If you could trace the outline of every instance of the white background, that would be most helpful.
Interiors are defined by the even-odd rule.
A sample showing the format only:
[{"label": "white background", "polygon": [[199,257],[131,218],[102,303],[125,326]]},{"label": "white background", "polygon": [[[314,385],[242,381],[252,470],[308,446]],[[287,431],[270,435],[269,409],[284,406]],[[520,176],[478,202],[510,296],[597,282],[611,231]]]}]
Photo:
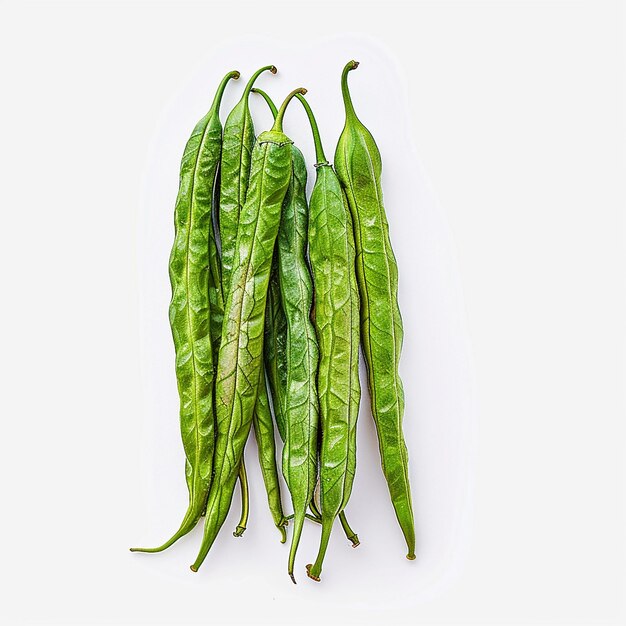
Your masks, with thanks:
[{"label": "white background", "polygon": [[[0,3],[0,40],[3,93],[0,120],[3,298],[0,327],[2,352],[0,467],[3,499],[2,617],[5,623],[101,623],[158,624],[235,623],[616,624],[624,621],[624,480],[623,327],[625,318],[623,268],[624,17],[620,2],[524,2],[355,3],[213,3]],[[436,594],[404,591],[397,604],[357,601],[339,607],[325,599],[324,583],[267,591],[266,582],[244,571],[232,584],[239,601],[230,603],[210,585],[210,574],[179,576],[177,556],[140,561],[124,549],[150,532],[155,540],[166,524],[143,516],[160,505],[145,476],[156,471],[168,482],[178,469],[175,458],[151,458],[146,411],[155,401],[146,395],[145,313],[139,314],[146,288],[142,203],[155,145],[176,99],[235,35],[269,39],[282,46],[307,46],[346,34],[372,39],[392,57],[407,84],[399,90],[411,114],[410,135],[453,236],[464,295],[480,405],[471,491],[473,515],[452,558],[462,565]],[[219,557],[245,563],[252,534],[227,545]],[[313,76],[325,71],[321,62],[306,70]],[[379,584],[393,586],[391,567]],[[371,562],[354,552],[364,569]],[[329,130],[328,155],[335,143]],[[180,549],[192,554],[191,540]]]}]

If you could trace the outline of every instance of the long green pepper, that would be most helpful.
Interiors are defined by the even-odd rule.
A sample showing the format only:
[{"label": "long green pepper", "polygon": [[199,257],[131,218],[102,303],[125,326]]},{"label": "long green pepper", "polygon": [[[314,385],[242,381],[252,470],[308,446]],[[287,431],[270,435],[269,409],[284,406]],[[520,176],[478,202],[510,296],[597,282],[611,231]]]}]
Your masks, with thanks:
[{"label": "long green pepper", "polygon": [[[278,249],[275,249],[267,301],[264,349],[265,353],[265,361],[272,398],[274,413],[281,439],[285,441],[284,409],[287,395],[287,355],[286,351],[287,337],[287,319],[282,305],[279,280]],[[350,527],[344,511],[339,514],[341,524],[345,534],[354,547],[360,545],[358,536]],[[308,219],[304,211],[294,211],[297,224],[296,232],[306,233]],[[315,493],[310,502],[311,515],[306,514],[307,518],[317,523],[322,524],[322,516],[315,502]],[[291,237],[295,255],[302,255],[307,243],[305,234],[304,244],[300,237]],[[251,91],[257,93],[263,97],[275,118],[277,113],[276,107],[266,92],[254,87]],[[291,147],[294,152],[294,160],[301,170],[304,157],[295,144]],[[303,180],[298,186],[297,193],[290,195],[298,202],[303,203],[297,197],[305,194],[306,172]],[[290,224],[289,220],[281,221],[281,229]],[[298,99],[303,97],[298,93]]]},{"label": "long green pepper", "polygon": [[308,229],[309,253],[315,290],[315,304],[313,318],[319,344],[320,358],[317,379],[321,418],[320,495],[322,530],[319,552],[315,564],[306,566],[308,575],[319,582],[323,562],[335,518],[343,511],[350,497],[356,466],[356,426],[360,404],[359,359],[359,298],[355,272],[355,249],[351,218],[338,178],[325,157],[315,117],[307,101],[302,96],[298,96],[305,109],[311,125],[316,155],[316,180],[311,195],[309,206],[310,213]]},{"label": "long green pepper", "polygon": [[214,376],[210,322],[209,275],[209,239],[212,226],[212,212],[216,177],[219,165],[222,142],[222,129],[218,110],[228,81],[239,78],[239,71],[228,72],[221,82],[209,112],[199,121],[186,145],[181,163],[179,190],[175,210],[175,236],[169,263],[169,270],[172,292],[169,314],[176,355],[176,372],[180,404],[180,425],[186,460],[186,477],[189,494],[188,508],[179,529],[167,542],[156,548],[131,548],[132,552],[161,552],[194,528],[202,515],[211,483],[214,448],[214,419],[213,390]]},{"label": "long green pepper", "polygon": [[[256,71],[249,80],[240,99],[228,116],[225,124],[221,162],[222,179],[220,184],[219,225],[221,245],[221,275],[223,293],[227,295],[231,277],[239,221],[249,184],[252,152],[256,138],[251,114],[249,108],[249,95],[256,80],[264,71],[269,71],[274,75],[277,71],[274,65],[268,65]],[[253,417],[253,424],[257,444],[260,465],[268,498],[268,504],[275,524],[281,535],[281,542],[285,542],[287,521],[283,513],[275,454],[276,450],[271,413],[265,379],[265,373],[262,368],[259,384],[257,403]],[[241,536],[245,527],[240,525],[235,532],[234,536]],[[242,489],[242,499],[245,494]]]},{"label": "long green pepper", "polygon": [[287,321],[285,353],[286,365],[286,380],[283,408],[285,435],[282,468],[291,496],[294,513],[294,526],[288,562],[288,573],[295,584],[294,569],[295,559],[307,510],[312,499],[317,479],[317,445],[319,414],[319,405],[315,377],[318,365],[318,349],[316,335],[310,319],[313,296],[312,281],[306,259],[308,209],[306,195],[306,166],[302,153],[291,145],[293,173],[284,204],[277,243],[278,261],[278,274],[282,306]]},{"label": "long green pepper", "polygon": [[382,198],[381,176],[382,164],[379,150],[371,134],[356,116],[347,83],[348,73],[359,65],[351,60],[344,68],[341,79],[341,85],[346,117],[345,125],[338,142],[335,155],[335,169],[346,194],[354,225],[357,279],[361,300],[361,322],[363,351],[367,367],[372,413],[377,429],[382,467],[396,515],[408,548],[407,559],[415,559],[415,540],[414,521],[408,471],[408,455],[402,428],[404,408],[404,392],[398,370],[403,334],[402,322],[397,299],[398,287],[398,270],[389,235],[389,229]]},{"label": "long green pepper", "polygon": [[264,321],[270,270],[274,246],[278,232],[283,201],[291,179],[291,141],[282,131],[282,121],[286,107],[295,94],[307,91],[299,88],[291,93],[282,104],[272,129],[260,135],[253,149],[250,184],[240,217],[235,248],[235,264],[226,302],[216,381],[216,402],[217,432],[214,461],[214,478],[208,498],[203,539],[198,556],[191,569],[196,572],[208,553],[227,515],[232,499],[239,465],[250,429],[258,392],[262,363]]}]

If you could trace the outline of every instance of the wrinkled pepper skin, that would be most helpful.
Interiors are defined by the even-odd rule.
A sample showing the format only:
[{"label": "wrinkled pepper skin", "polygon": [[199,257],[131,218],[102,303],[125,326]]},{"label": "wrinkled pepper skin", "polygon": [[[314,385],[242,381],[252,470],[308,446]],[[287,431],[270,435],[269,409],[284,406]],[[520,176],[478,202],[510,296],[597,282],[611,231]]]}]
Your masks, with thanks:
[{"label": "wrinkled pepper skin", "polygon": [[219,210],[219,227],[221,247],[222,281],[225,295],[228,293],[233,265],[240,212],[244,204],[249,183],[252,151],[256,140],[253,122],[249,107],[249,94],[257,78],[266,71],[276,74],[276,67],[270,65],[259,69],[252,75],[245,88],[242,97],[229,114],[224,125],[223,144],[221,156],[221,174]]},{"label": "wrinkled pepper skin", "polygon": [[[225,124],[221,165],[223,176],[220,186],[220,202],[219,219],[221,246],[221,259],[222,287],[225,294],[228,292],[236,243],[238,225],[249,184],[252,152],[256,139],[248,102],[250,93],[257,78],[266,71],[276,74],[276,66],[266,66],[256,71],[249,80],[242,96],[229,115]],[[268,503],[273,520],[281,535],[281,542],[285,542],[287,521],[283,513],[275,454],[276,450],[271,412],[265,379],[265,373],[262,368],[259,384],[257,403],[253,417],[253,425],[257,443],[259,460],[268,498]],[[245,524],[240,523],[233,535],[241,536],[245,529]]]},{"label": "wrinkled pepper skin", "polygon": [[180,404],[180,426],[186,460],[186,477],[189,494],[189,506],[179,529],[167,542],[157,548],[133,548],[132,551],[153,552],[162,551],[193,529],[202,515],[211,483],[215,424],[213,400],[214,373],[210,324],[209,274],[210,256],[208,243],[212,226],[212,214],[216,177],[219,165],[222,141],[222,128],[219,116],[219,107],[227,82],[239,77],[239,72],[229,72],[221,82],[209,112],[197,124],[186,146],[181,162],[179,190],[175,210],[175,236],[169,263],[169,270],[172,292],[169,314],[176,355],[176,372]]},{"label": "wrinkled pepper skin", "polygon": [[319,346],[320,357],[317,378],[321,420],[320,476],[320,495],[322,530],[319,552],[315,564],[307,566],[307,573],[312,579],[319,580],[334,521],[347,505],[351,493],[356,465],[356,427],[360,402],[359,361],[359,297],[355,271],[355,248],[351,217],[340,183],[332,167],[325,158],[317,124],[310,106],[302,96],[298,96],[306,111],[310,121],[316,150],[316,180],[310,198],[308,231],[309,253],[315,290],[315,303],[313,319]]},{"label": "wrinkled pepper skin", "polygon": [[292,146],[292,178],[284,203],[277,243],[278,261],[278,274],[282,307],[287,321],[285,353],[286,363],[286,382],[282,407],[285,433],[282,464],[283,475],[290,491],[294,513],[294,526],[288,564],[288,572],[294,582],[294,563],[308,506],[312,499],[317,479],[317,454],[319,411],[316,380],[319,355],[315,331],[310,319],[313,296],[312,282],[306,258],[308,211],[306,192],[307,171],[303,155],[298,149]]},{"label": "wrinkled pepper skin", "polygon": [[305,90],[297,90],[290,94],[283,104],[272,130],[260,134],[253,150],[250,183],[245,202],[240,216],[235,251],[237,262],[234,267],[224,313],[224,322],[215,387],[217,427],[214,462],[214,477],[208,497],[203,538],[199,554],[191,569],[196,572],[204,560],[226,518],[232,499],[239,466],[252,421],[252,415],[256,403],[262,364],[263,338],[266,301],[273,251],[279,227],[282,205],[291,177],[291,141],[282,131],[282,120],[286,106],[295,93]]},{"label": "wrinkled pepper skin", "polygon": [[361,334],[363,350],[368,372],[368,382],[373,417],[376,424],[382,467],[394,509],[408,548],[407,559],[415,559],[415,541],[414,520],[408,470],[408,455],[402,428],[404,408],[404,392],[398,369],[403,336],[403,330],[397,296],[398,290],[398,270],[389,235],[389,229],[384,207],[381,183],[382,162],[379,150],[371,134],[356,116],[347,84],[347,74],[359,64],[351,60],[343,69],[341,84],[346,116],[345,125],[338,142],[334,165],[347,198],[353,221],[356,247],[356,270],[361,302]]}]

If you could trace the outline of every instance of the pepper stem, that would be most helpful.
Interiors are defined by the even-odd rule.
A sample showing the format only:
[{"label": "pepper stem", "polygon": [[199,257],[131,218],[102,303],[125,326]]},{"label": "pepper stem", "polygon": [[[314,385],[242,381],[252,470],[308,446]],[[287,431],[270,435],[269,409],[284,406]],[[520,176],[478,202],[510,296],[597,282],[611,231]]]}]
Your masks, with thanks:
[{"label": "pepper stem", "polygon": [[247,100],[249,94],[252,89],[254,83],[261,73],[269,70],[272,74],[276,74],[277,70],[275,66],[269,65],[270,66],[265,66],[257,70],[250,78],[243,92],[241,100]]},{"label": "pepper stem", "polygon": [[306,99],[301,94],[296,94],[296,96],[303,106],[307,115],[311,126],[315,148],[316,158],[317,164],[324,163],[328,163],[324,153],[318,126],[312,110]]},{"label": "pepper stem", "polygon": [[283,119],[287,106],[292,99],[294,97],[298,94],[306,94],[307,90],[304,88],[298,88],[289,93],[283,102],[280,107],[271,130],[278,132],[283,132],[282,123],[283,125]]},{"label": "pepper stem", "polygon": [[277,113],[277,109],[274,103],[268,94],[264,91],[258,88],[254,87],[251,91],[260,95],[263,97],[270,109],[273,117],[275,120]]},{"label": "pepper stem", "polygon": [[211,106],[211,109],[218,112],[225,89],[228,82],[232,79],[237,80],[240,76],[240,71],[232,71],[226,74],[220,83]]},{"label": "pepper stem", "polygon": [[348,73],[358,67],[359,63],[353,60],[347,63],[342,72],[341,81],[341,89],[346,113],[346,117],[350,115],[356,117],[349,90],[347,81]]}]

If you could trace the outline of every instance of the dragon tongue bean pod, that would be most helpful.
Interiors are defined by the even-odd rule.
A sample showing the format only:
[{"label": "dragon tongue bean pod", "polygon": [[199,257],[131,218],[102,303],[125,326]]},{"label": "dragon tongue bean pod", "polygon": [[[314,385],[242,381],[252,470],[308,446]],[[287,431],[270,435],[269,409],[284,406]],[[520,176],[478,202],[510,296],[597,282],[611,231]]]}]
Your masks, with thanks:
[{"label": "dragon tongue bean pod", "polygon": [[302,96],[298,96],[305,109],[311,125],[315,145],[317,173],[309,204],[310,214],[308,231],[309,251],[315,289],[315,305],[313,318],[319,344],[320,361],[317,376],[321,420],[320,495],[322,530],[319,552],[315,563],[307,566],[307,574],[319,582],[323,562],[335,518],[343,511],[350,497],[356,465],[356,427],[360,400],[359,365],[359,298],[355,272],[355,250],[351,219],[338,178],[325,157],[316,121],[308,103]]},{"label": "dragon tongue bean pod", "polygon": [[415,559],[415,540],[414,521],[408,471],[408,456],[402,429],[404,406],[404,393],[398,369],[403,333],[402,323],[397,298],[397,265],[391,246],[388,224],[382,199],[380,153],[371,134],[356,116],[347,84],[348,73],[359,65],[351,60],[343,69],[341,83],[346,119],[335,153],[335,169],[346,194],[353,221],[356,247],[356,270],[361,302],[361,331],[363,351],[367,367],[372,411],[377,430],[382,468],[387,482],[391,500],[408,548],[407,559]]},{"label": "dragon tongue bean pod", "polygon": [[282,205],[291,177],[291,141],[282,131],[282,121],[286,107],[296,93],[305,93],[303,88],[291,93],[282,104],[272,129],[260,135],[253,149],[250,183],[240,218],[235,248],[235,264],[226,302],[216,381],[216,404],[217,432],[214,463],[214,477],[208,497],[203,539],[198,556],[191,569],[196,572],[204,560],[226,518],[232,499],[239,465],[250,429],[258,391],[262,362],[264,320],[268,285],[274,246],[278,232]]},{"label": "dragon tongue bean pod", "polygon": [[175,236],[169,264],[169,270],[172,292],[169,314],[176,355],[176,371],[180,403],[180,417],[181,431],[186,460],[186,477],[189,494],[189,506],[179,529],[166,543],[156,548],[131,548],[139,552],[158,552],[167,548],[195,527],[202,514],[210,488],[214,447],[214,420],[213,391],[214,375],[210,326],[209,275],[209,231],[212,227],[212,211],[216,176],[219,164],[222,141],[222,128],[219,116],[219,108],[227,82],[239,77],[239,72],[234,71],[227,74],[221,82],[209,112],[199,121],[186,145],[181,164],[179,189],[175,210]]}]

